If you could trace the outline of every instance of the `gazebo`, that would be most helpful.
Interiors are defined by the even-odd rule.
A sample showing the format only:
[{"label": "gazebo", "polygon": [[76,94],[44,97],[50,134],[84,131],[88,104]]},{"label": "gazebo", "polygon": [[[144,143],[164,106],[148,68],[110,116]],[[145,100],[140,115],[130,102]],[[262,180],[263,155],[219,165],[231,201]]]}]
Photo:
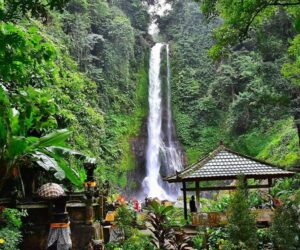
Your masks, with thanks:
[{"label": "gazebo", "polygon": [[[223,190],[231,190],[236,189],[236,186],[223,185],[219,186],[200,187],[200,182],[205,181],[235,180],[242,175],[246,183],[248,183],[248,179],[261,180],[267,180],[267,184],[251,185],[247,184],[247,188],[270,188],[272,185],[272,180],[276,178],[290,177],[294,175],[295,172],[287,171],[271,164],[265,162],[233,151],[225,147],[222,142],[221,142],[218,148],[213,151],[198,161],[197,163],[193,164],[180,172],[176,172],[176,174],[165,178],[164,180],[170,183],[182,183],[183,198],[184,206],[184,216],[187,220],[187,191],[195,191],[197,204],[199,204],[200,198],[200,191]],[[187,187],[187,183],[195,183],[194,187]]]}]

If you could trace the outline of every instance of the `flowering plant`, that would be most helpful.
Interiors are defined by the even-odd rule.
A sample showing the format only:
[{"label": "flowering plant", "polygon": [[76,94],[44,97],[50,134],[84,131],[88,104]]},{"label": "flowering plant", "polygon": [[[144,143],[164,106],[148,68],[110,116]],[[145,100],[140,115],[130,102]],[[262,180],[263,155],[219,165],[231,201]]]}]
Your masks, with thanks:
[{"label": "flowering plant", "polygon": [[7,208],[1,207],[0,210],[0,249],[7,250],[17,250],[19,245],[22,240],[21,228],[22,224],[22,217],[26,216],[28,212],[24,211],[20,211],[16,209]]}]

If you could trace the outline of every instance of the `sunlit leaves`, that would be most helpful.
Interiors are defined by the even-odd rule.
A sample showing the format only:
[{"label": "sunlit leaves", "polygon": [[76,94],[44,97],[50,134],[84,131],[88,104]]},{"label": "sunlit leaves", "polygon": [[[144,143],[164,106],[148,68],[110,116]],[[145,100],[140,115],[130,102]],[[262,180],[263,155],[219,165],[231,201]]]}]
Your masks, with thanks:
[{"label": "sunlit leaves", "polygon": [[[297,8],[297,3],[300,7],[300,2],[295,1],[294,4],[287,1],[279,2],[275,0],[268,1],[262,0],[242,0],[244,1],[236,0],[203,0],[205,1],[200,1],[202,10],[207,17],[220,15],[224,23],[214,31],[214,36],[216,40],[216,43],[210,51],[210,55],[215,59],[219,59],[225,56],[227,51],[233,46],[244,40],[249,36],[249,32],[254,29],[261,26],[263,22],[271,17],[280,10],[286,9],[287,11],[291,10],[292,16]],[[296,30],[299,25],[296,18],[295,23]]]},{"label": "sunlit leaves", "polygon": [[247,196],[247,190],[243,180],[243,176],[240,176],[238,182],[238,187],[230,201],[228,212],[228,225],[227,225],[229,237],[229,243],[232,244],[232,248],[229,247],[228,249],[257,249],[258,241],[256,233],[256,223],[254,215],[251,214],[250,209],[250,205],[249,200]]},{"label": "sunlit leaves", "polygon": [[46,19],[50,10],[55,10],[62,11],[64,7],[69,0],[7,0],[3,1],[0,1],[0,20],[5,21],[12,21],[12,20],[16,21],[23,18],[26,14],[27,15],[37,18],[41,18]]},{"label": "sunlit leaves", "polygon": [[51,80],[51,73],[55,64],[53,62],[55,59],[56,54],[55,49],[52,44],[44,40],[35,27],[31,27],[27,30],[23,27],[10,23],[0,22],[0,76],[4,82],[5,81],[25,85],[33,82],[41,85],[50,78]]},{"label": "sunlit leaves", "polygon": [[284,64],[283,69],[282,67],[282,72],[284,76],[291,80],[294,85],[300,87],[300,35],[297,35],[292,42],[292,43],[288,51],[289,54],[291,59],[289,63]]}]

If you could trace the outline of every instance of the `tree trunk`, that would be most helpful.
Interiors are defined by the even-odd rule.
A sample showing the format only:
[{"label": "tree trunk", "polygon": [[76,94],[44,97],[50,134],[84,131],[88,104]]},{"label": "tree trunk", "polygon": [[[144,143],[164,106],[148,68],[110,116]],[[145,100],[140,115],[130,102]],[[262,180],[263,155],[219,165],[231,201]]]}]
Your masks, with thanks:
[{"label": "tree trunk", "polygon": [[298,144],[300,148],[300,88],[295,87],[292,92],[291,108],[291,112],[294,118],[294,121],[297,129],[298,139]]},{"label": "tree trunk", "polygon": [[300,123],[297,123],[297,120],[296,123],[298,138],[298,144],[300,148]]}]

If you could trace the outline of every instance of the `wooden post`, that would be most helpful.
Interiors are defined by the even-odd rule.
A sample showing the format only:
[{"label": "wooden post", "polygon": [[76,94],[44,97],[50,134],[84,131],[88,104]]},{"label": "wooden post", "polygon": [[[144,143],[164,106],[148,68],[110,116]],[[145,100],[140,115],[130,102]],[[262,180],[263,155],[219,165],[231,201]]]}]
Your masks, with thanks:
[{"label": "wooden post", "polygon": [[182,184],[183,188],[183,195],[184,209],[184,217],[186,221],[187,219],[187,204],[186,189],[186,184],[183,180]]},{"label": "wooden post", "polygon": [[243,180],[244,183],[247,189],[248,186],[248,182],[247,177],[244,177]]},{"label": "wooden post", "polygon": [[248,181],[247,177],[244,176],[243,181],[244,182],[246,195],[248,196],[249,192],[248,187]]},{"label": "wooden post", "polygon": [[201,211],[200,210],[200,184],[198,180],[196,183],[195,181],[196,195],[196,202],[197,212]]},{"label": "wooden post", "polygon": [[269,187],[272,187],[272,178],[268,178],[268,183]]},{"label": "wooden post", "polygon": [[268,187],[269,185],[268,192],[270,196],[272,184],[272,178],[268,178]]},{"label": "wooden post", "polygon": [[209,237],[208,229],[206,226],[204,233],[204,245],[206,250],[209,250],[209,245],[208,241]]}]

